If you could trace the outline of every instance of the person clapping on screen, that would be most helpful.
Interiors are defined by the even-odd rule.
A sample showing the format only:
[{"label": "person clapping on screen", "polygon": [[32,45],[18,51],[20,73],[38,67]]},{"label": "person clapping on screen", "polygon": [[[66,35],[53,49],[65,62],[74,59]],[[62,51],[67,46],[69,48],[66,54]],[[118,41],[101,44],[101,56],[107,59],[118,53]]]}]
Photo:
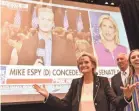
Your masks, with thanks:
[{"label": "person clapping on screen", "polygon": [[78,59],[77,62],[77,66],[79,70],[83,75],[83,77],[75,79],[73,79],[73,80],[69,89],[69,90],[66,95],[63,99],[59,99],[59,98],[54,96],[47,91],[47,89],[39,87],[39,86],[35,84],[35,85],[32,86],[36,89],[36,91],[45,97],[45,102],[50,105],[54,107],[59,108],[66,111],[66,110],[75,111],[109,111],[109,102],[110,102],[118,107],[125,107],[132,99],[132,94],[135,88],[139,83],[139,82],[135,82],[134,84],[129,85],[126,87],[120,87],[123,89],[123,93],[125,93],[121,96],[116,96],[110,86],[107,78],[105,78],[97,76],[96,70],[97,66],[96,58],[91,55],[87,53],[82,53]]}]

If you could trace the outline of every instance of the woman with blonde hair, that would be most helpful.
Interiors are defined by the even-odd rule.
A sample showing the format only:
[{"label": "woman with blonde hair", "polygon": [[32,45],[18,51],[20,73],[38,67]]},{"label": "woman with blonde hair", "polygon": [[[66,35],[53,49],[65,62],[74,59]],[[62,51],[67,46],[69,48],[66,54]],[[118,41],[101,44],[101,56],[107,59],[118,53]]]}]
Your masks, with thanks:
[{"label": "woman with blonde hair", "polygon": [[78,59],[77,62],[77,66],[79,70],[83,75],[81,78],[73,79],[73,80],[69,89],[69,90],[64,98],[62,99],[59,98],[54,96],[47,91],[47,89],[41,87],[35,84],[34,87],[38,93],[39,93],[45,97],[45,103],[46,103],[58,109],[61,109],[61,111],[110,111],[109,102],[110,104],[110,102],[118,107],[124,107],[128,104],[127,101],[130,102],[132,98],[132,93],[137,85],[139,84],[137,83],[135,83],[123,88],[122,87],[124,94],[120,96],[116,96],[110,86],[107,78],[105,78],[97,76],[96,70],[97,66],[96,58],[91,55],[87,53],[82,53]]},{"label": "woman with blonde hair", "polygon": [[[96,53],[98,57],[98,64],[101,66],[117,66],[116,61],[117,55],[120,53],[127,53],[127,48],[124,46],[120,45],[119,36],[119,32],[118,27],[116,23],[113,18],[109,15],[103,15],[99,18],[99,22],[98,26],[99,25],[100,41],[95,44],[95,47]],[[105,60],[104,58],[105,56]]]},{"label": "woman with blonde hair", "polygon": [[[136,50],[132,50],[129,55],[129,60],[130,70],[130,74],[129,78],[127,82],[129,84],[133,84],[137,82],[139,82],[139,49],[134,49]],[[127,106],[125,111],[139,111],[139,86],[137,86],[134,91],[132,95],[133,101],[132,99],[131,103]]]}]

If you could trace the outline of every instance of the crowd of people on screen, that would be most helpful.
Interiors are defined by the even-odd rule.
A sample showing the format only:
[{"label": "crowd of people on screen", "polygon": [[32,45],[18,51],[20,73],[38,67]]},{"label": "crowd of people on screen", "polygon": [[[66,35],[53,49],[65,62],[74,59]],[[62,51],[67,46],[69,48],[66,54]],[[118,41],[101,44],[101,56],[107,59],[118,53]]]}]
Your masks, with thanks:
[{"label": "crowd of people on screen", "polygon": [[[39,31],[39,29],[34,28],[30,28],[27,26],[23,26],[25,27],[21,28],[18,26],[12,24],[7,21],[3,24],[1,34],[1,57],[2,59],[1,64],[6,65],[17,65],[18,63],[18,56],[20,52],[25,41],[30,41],[34,42],[35,35],[37,35]],[[78,32],[75,30],[70,29],[70,28],[66,31],[64,28],[60,27],[55,27],[52,31],[53,35],[61,39],[63,39],[67,41],[67,42],[71,42],[73,50],[75,50],[75,55],[77,59],[79,55],[79,52],[86,51],[89,53],[93,54],[93,49],[91,43],[91,36],[90,32],[87,32],[83,30],[80,32]],[[26,49],[28,49],[28,46],[26,46]],[[30,45],[31,47],[31,42]],[[21,65],[23,64],[18,64]],[[28,65],[30,64],[25,64]]]}]

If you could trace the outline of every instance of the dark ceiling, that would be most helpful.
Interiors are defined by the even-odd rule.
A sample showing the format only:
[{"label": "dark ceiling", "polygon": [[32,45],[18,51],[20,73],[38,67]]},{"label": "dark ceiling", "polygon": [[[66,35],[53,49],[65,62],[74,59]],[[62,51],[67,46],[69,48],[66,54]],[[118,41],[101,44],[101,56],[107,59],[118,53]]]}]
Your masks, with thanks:
[{"label": "dark ceiling", "polygon": [[120,4],[120,0],[64,0],[67,1],[71,1],[82,2],[91,4],[95,4],[104,5],[115,6],[119,6]]},{"label": "dark ceiling", "polygon": [[[74,2],[82,2],[82,3],[88,3],[88,4],[108,5],[108,6],[114,6],[115,7],[115,6],[118,7],[120,5],[120,2],[121,0],[63,0],[63,1],[74,1]],[[43,1],[43,2],[49,2],[49,1],[53,1],[53,0],[35,0],[35,1]],[[56,1],[56,0],[55,0]],[[60,1],[60,0],[59,1]],[[62,1],[62,0],[61,0]]]}]

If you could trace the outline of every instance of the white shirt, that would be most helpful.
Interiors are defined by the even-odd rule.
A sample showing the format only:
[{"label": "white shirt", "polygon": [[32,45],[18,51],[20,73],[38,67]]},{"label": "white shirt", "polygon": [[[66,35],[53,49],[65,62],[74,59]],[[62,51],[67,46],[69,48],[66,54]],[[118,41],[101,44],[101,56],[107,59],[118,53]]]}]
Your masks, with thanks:
[{"label": "white shirt", "polygon": [[81,99],[79,107],[79,111],[96,111],[94,104],[93,95],[93,82],[88,84],[83,84],[82,88]]},{"label": "white shirt", "polygon": [[45,56],[43,57],[44,61],[44,65],[47,66],[51,66],[51,62],[52,50],[52,34],[51,36],[46,38],[45,35],[40,34],[42,33],[38,33],[39,41],[41,39],[45,40]]},{"label": "white shirt", "polygon": [[[126,84],[127,79],[129,75],[129,68],[127,68],[125,72],[121,71],[121,76],[124,87]],[[126,73],[126,74],[125,75],[125,73]]]}]

